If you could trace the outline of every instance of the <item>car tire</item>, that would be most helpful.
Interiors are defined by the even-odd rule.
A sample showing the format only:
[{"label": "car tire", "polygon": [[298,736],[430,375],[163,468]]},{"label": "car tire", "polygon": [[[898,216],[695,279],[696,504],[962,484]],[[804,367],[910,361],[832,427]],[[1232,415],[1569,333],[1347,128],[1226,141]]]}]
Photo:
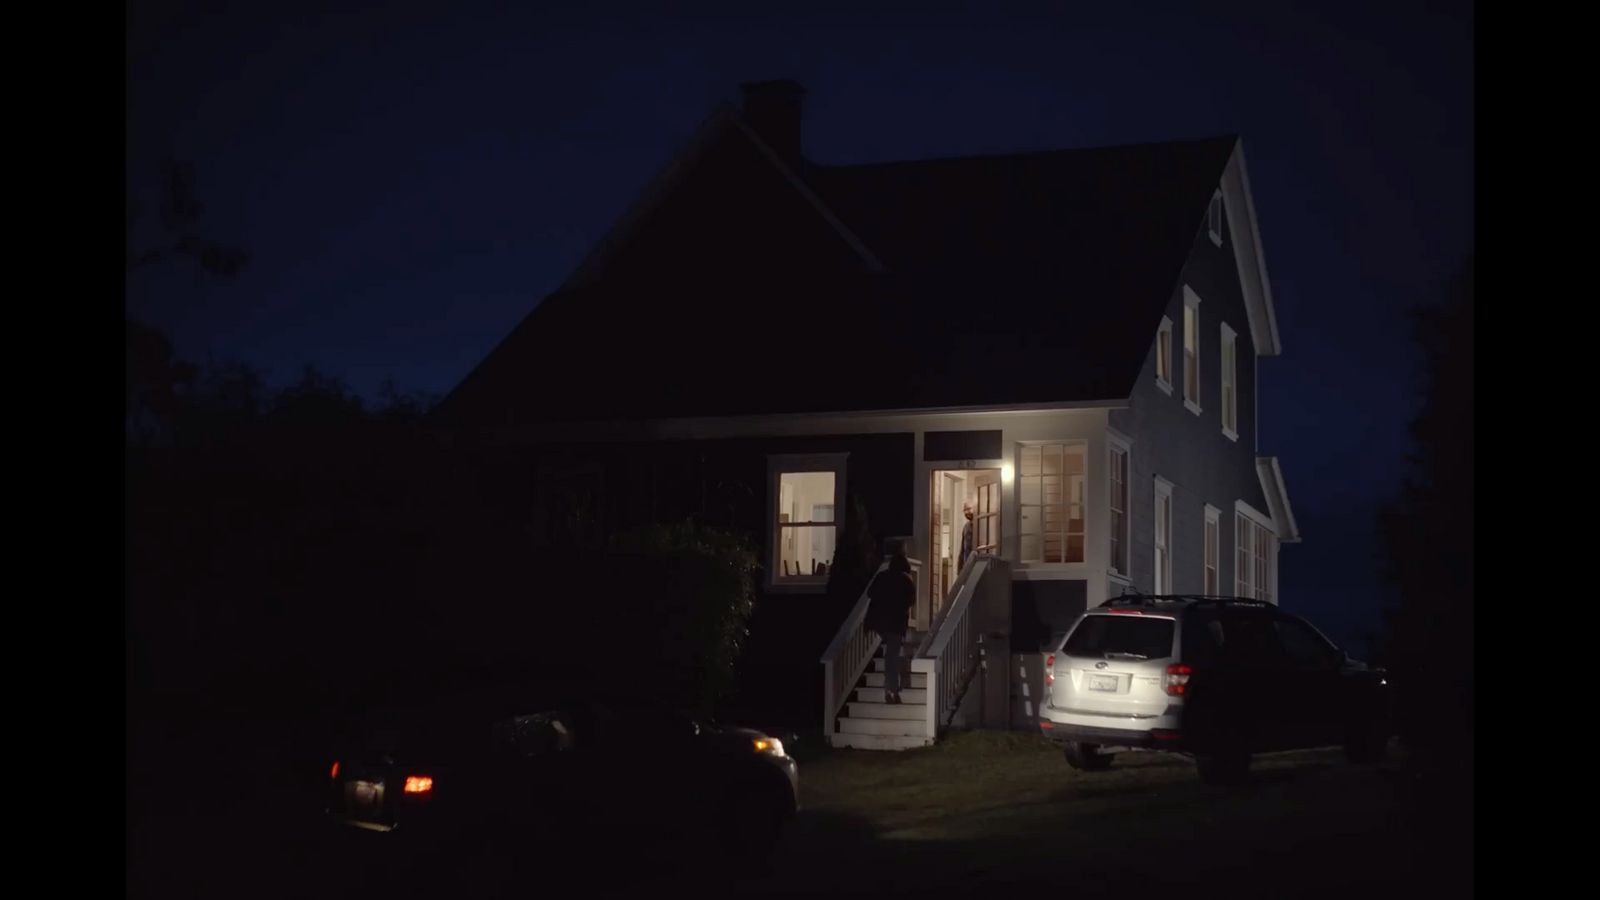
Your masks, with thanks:
[{"label": "car tire", "polygon": [[1071,742],[1065,745],[1064,754],[1066,761],[1072,768],[1083,771],[1104,771],[1110,768],[1115,754],[1100,752],[1098,744]]},{"label": "car tire", "polygon": [[1196,756],[1197,769],[1200,780],[1205,784],[1223,786],[1240,784],[1246,780],[1251,762],[1251,754],[1237,751],[1218,752]]}]

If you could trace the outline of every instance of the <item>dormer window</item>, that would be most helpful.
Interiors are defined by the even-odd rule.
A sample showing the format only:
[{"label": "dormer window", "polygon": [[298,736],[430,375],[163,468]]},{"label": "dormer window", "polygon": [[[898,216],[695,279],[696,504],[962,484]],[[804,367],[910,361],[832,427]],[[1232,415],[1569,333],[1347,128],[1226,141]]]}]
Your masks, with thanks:
[{"label": "dormer window", "polygon": [[1208,233],[1211,240],[1218,247],[1222,247],[1223,209],[1222,195],[1219,189],[1214,194],[1208,207],[1207,218]]}]

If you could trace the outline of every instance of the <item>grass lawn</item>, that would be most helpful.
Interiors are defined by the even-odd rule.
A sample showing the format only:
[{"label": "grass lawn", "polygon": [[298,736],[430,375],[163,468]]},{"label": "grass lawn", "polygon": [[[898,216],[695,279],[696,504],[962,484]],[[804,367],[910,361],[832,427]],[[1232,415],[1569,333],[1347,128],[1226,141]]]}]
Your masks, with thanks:
[{"label": "grass lawn", "polygon": [[828,749],[801,756],[802,811],[768,873],[743,885],[752,892],[777,892],[970,890],[999,884],[1055,885],[1079,895],[1120,894],[1126,889],[1213,885],[1233,896],[1399,896],[1465,872],[1441,869],[1435,841],[1406,800],[1399,766],[1355,767],[1332,749],[1257,756],[1249,783],[1232,789],[1201,785],[1190,761],[1165,754],[1133,753],[1119,756],[1111,771],[1087,774],[1070,769],[1057,746],[1037,735],[996,731],[952,734],[934,747],[898,753]]}]

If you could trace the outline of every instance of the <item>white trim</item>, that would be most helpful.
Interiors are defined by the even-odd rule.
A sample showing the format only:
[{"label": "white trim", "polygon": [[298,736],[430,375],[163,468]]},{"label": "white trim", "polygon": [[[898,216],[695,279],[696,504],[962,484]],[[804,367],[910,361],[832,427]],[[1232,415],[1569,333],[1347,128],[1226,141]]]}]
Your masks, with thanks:
[{"label": "white trim", "polygon": [[[1180,354],[1183,370],[1183,392],[1185,408],[1198,416],[1202,411],[1200,400],[1203,391],[1203,379],[1202,356],[1203,338],[1199,308],[1202,299],[1186,283],[1183,287],[1185,322],[1182,348]],[[1194,327],[1194,396],[1189,395],[1188,366],[1189,339],[1188,316],[1193,309]]]},{"label": "white trim", "polygon": [[[1208,234],[1214,245],[1220,248],[1222,244],[1222,236],[1221,229],[1222,225],[1220,212],[1223,206],[1222,192],[1220,187],[1215,191],[1207,209],[1207,218],[1206,223]],[[1213,224],[1212,217],[1213,209],[1218,210],[1218,221]]]},{"label": "white trim", "polygon": [[845,489],[849,454],[845,452],[805,454],[767,454],[766,571],[763,588],[770,593],[825,593],[828,576],[791,576],[779,581],[779,545],[778,500],[780,479],[783,474],[806,472],[830,472],[834,474],[834,504],[835,552],[838,546],[845,514]]},{"label": "white trim", "polygon": [[1261,457],[1256,460],[1256,467],[1274,522],[1282,523],[1282,527],[1277,531],[1280,541],[1287,543],[1300,543],[1302,538],[1290,504],[1286,486],[1277,457]]},{"label": "white trim", "polygon": [[[1086,438],[1017,439],[1014,443],[1014,513],[1010,514],[1016,525],[1016,566],[1018,570],[1028,568],[1047,571],[1061,567],[1075,567],[1080,571],[1084,570],[1092,555],[1090,518],[1095,491],[1092,482],[1094,442]],[[1045,546],[1043,476],[1043,453],[1041,449],[1041,474],[1037,476],[1024,476],[1022,469],[1022,452],[1027,447],[1062,446],[1063,464],[1060,509],[1063,519],[1061,535],[1063,561],[1028,560],[1024,557],[1022,515],[1025,506],[1039,508],[1039,528],[1040,552],[1043,557]],[[1081,453],[1083,464],[1082,478],[1085,490],[1079,517],[1083,524],[1082,543],[1083,560],[1065,561],[1072,533],[1066,529],[1073,503],[1070,492],[1071,478],[1064,469],[1067,456],[1075,450]],[[1023,504],[1023,486],[1025,477],[1037,477],[1041,479],[1039,504]]]},{"label": "white trim", "polygon": [[[1237,333],[1225,322],[1220,322],[1219,368],[1219,406],[1222,418],[1222,432],[1228,439],[1236,442],[1239,438],[1237,433],[1239,392],[1237,372]],[[1225,400],[1230,380],[1233,395],[1231,408],[1234,420],[1231,424],[1227,419],[1230,406]],[[1233,351],[1230,360],[1229,348]]]},{"label": "white trim", "polygon": [[[1173,501],[1173,484],[1157,474],[1154,479],[1152,567],[1152,580],[1153,594],[1174,593],[1172,560],[1175,529],[1173,523],[1175,505]],[[1162,536],[1161,529],[1162,522],[1161,507],[1163,498],[1167,504],[1166,524],[1167,533]],[[1160,558],[1164,550],[1165,559]]]},{"label": "white trim", "polygon": [[[1106,504],[1107,516],[1107,574],[1113,578],[1128,578],[1131,574],[1132,563],[1131,542],[1132,500],[1131,482],[1132,470],[1131,441],[1107,425],[1105,430],[1107,471],[1106,476],[1107,498]],[[1124,460],[1123,482],[1124,496],[1121,509],[1123,521],[1119,543],[1124,561],[1124,569],[1115,568],[1115,559],[1109,555],[1110,519],[1112,504],[1112,487],[1111,478],[1113,456],[1120,452]]]},{"label": "white trim", "polygon": [[[1173,392],[1174,388],[1170,377],[1164,378],[1161,371],[1165,368],[1168,376],[1171,376],[1172,361],[1174,346],[1172,338],[1173,330],[1173,323],[1170,317],[1163,315],[1158,331],[1154,352],[1156,359],[1155,374],[1157,387],[1170,396]],[[1161,337],[1165,334],[1167,347],[1163,355]]]},{"label": "white trim", "polygon": [[1270,280],[1267,271],[1242,143],[1239,139],[1223,173],[1222,185],[1227,226],[1246,303],[1253,348],[1256,356],[1277,356],[1282,352]]},{"label": "white trim", "polygon": [[[1208,592],[1204,582],[1206,569],[1210,569],[1216,573],[1216,583],[1211,590],[1221,594],[1220,565],[1221,556],[1220,547],[1221,534],[1220,529],[1220,518],[1221,510],[1209,503],[1205,503],[1203,509],[1204,514],[1202,548],[1202,592]],[[1216,536],[1211,542],[1209,559],[1205,557],[1206,550],[1205,541],[1210,537],[1209,532],[1212,527],[1216,527]]]},{"label": "white trim", "polygon": [[[1274,605],[1279,604],[1277,562],[1277,549],[1280,542],[1276,529],[1256,511],[1243,501],[1236,501],[1236,511],[1234,519],[1234,535],[1235,595],[1261,600],[1264,593]],[[1257,563],[1264,560],[1266,566],[1265,581],[1270,583],[1270,588],[1257,581]],[[1260,537],[1265,534],[1265,555],[1257,552],[1261,549]],[[1241,526],[1247,525],[1245,532],[1245,542],[1241,542]],[[1240,565],[1239,556],[1242,551],[1245,556],[1244,566]]]},{"label": "white trim", "polygon": [[1243,500],[1235,500],[1235,512],[1243,515],[1277,534],[1277,528],[1271,516],[1259,511]]}]

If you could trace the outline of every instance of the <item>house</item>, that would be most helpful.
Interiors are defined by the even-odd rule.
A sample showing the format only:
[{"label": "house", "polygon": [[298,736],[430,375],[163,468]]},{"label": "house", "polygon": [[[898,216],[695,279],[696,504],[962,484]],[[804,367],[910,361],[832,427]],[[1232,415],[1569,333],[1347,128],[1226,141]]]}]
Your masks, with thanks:
[{"label": "house", "polygon": [[[742,110],[720,105],[599,246],[445,400],[441,413],[463,433],[510,450],[545,491],[582,492],[608,526],[695,511],[758,535],[765,560],[763,591],[747,652],[752,671],[765,670],[764,701],[820,716],[833,743],[894,748],[927,744],[981,694],[986,722],[1035,722],[1040,647],[1084,609],[1125,591],[1233,593],[1278,601],[1278,547],[1300,540],[1278,460],[1257,454],[1259,360],[1282,352],[1241,142],[1233,136],[1163,143],[860,165],[819,165],[801,155],[801,87],[782,80],[745,85]],[[876,536],[903,539],[918,566],[911,685],[901,706],[884,706],[876,636],[860,627],[861,597],[827,598],[827,571],[846,511],[859,501]],[[973,692],[981,636],[984,657],[1011,663]],[[973,524],[971,565],[959,559],[966,508]]]}]

